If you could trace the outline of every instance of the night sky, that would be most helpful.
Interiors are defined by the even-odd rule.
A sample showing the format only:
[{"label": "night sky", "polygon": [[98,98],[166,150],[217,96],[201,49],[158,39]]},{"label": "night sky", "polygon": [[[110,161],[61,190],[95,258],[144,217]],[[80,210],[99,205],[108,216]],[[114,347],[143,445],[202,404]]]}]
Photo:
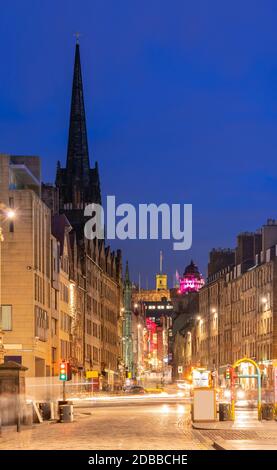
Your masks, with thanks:
[{"label": "night sky", "polygon": [[113,243],[124,250],[124,260],[129,260],[133,280],[137,281],[140,271],[142,286],[153,286],[153,279],[159,265],[159,249],[164,250],[164,268],[171,284],[176,267],[181,273],[192,257],[205,275],[209,249],[213,247],[234,247],[237,232],[254,230],[262,225],[268,217],[277,217],[277,1],[225,1],[150,0],[88,0],[0,1],[0,52],[1,62],[0,85],[0,153],[40,155],[42,159],[43,181],[54,181],[57,159],[65,164],[75,41],[73,33],[80,30],[80,44],[91,164],[98,160],[103,194],[115,195],[118,202],[143,203],[193,203],[193,245],[190,251],[173,253],[171,241],[133,241]]}]

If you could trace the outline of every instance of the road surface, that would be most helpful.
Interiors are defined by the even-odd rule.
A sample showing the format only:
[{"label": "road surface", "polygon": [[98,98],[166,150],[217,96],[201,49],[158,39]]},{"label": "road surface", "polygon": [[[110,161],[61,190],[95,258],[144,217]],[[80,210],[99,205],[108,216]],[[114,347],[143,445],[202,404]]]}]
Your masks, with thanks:
[{"label": "road surface", "polygon": [[119,403],[97,406],[86,404],[84,408],[75,408],[75,423],[44,423],[32,429],[16,434],[4,431],[0,441],[0,449],[73,449],[96,450],[153,450],[157,449],[202,450],[209,448],[201,436],[200,432],[191,428],[190,423],[190,406],[186,403],[176,403],[153,399],[152,402],[129,403],[125,405]]}]

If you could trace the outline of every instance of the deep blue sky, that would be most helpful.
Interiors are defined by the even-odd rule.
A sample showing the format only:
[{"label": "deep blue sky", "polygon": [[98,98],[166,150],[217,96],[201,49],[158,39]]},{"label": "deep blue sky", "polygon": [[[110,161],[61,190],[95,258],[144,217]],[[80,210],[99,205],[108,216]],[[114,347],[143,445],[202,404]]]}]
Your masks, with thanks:
[{"label": "deep blue sky", "polygon": [[41,155],[44,181],[54,181],[57,158],[65,163],[74,49],[74,31],[81,31],[81,53],[91,162],[99,161],[103,195],[115,194],[119,202],[193,203],[193,248],[188,252],[173,252],[171,242],[121,242],[125,257],[129,259],[133,277],[136,281],[140,270],[143,285],[148,277],[149,286],[158,267],[160,247],[164,250],[165,265],[170,281],[176,268],[181,272],[192,256],[205,274],[209,250],[213,247],[234,246],[236,233],[256,229],[269,217],[276,217],[277,178],[277,1],[254,1],[120,0],[0,1],[0,52],[1,62],[0,85],[0,152]]}]

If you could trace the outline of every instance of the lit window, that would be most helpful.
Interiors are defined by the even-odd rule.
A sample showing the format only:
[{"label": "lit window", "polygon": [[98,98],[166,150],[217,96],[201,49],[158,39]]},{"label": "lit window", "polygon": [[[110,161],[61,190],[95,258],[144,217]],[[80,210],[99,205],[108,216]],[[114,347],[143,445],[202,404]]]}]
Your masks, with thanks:
[{"label": "lit window", "polygon": [[0,324],[2,328],[3,331],[11,331],[12,329],[12,306],[10,305],[2,305],[0,312]]}]

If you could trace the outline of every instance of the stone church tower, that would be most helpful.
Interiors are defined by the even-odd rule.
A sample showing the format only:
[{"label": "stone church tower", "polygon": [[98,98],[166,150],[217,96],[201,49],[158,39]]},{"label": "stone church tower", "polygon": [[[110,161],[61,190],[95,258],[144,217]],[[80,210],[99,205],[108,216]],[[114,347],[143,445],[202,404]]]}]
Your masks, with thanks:
[{"label": "stone church tower", "polygon": [[67,156],[66,167],[62,168],[59,161],[57,166],[56,185],[59,191],[59,209],[61,213],[64,213],[72,225],[80,235],[84,224],[84,209],[87,204],[94,203],[101,204],[101,197],[100,184],[97,161],[94,168],[90,168],[86,123],[83,88],[80,55],[80,47],[77,42],[75,52],[75,57],[71,104]]}]

